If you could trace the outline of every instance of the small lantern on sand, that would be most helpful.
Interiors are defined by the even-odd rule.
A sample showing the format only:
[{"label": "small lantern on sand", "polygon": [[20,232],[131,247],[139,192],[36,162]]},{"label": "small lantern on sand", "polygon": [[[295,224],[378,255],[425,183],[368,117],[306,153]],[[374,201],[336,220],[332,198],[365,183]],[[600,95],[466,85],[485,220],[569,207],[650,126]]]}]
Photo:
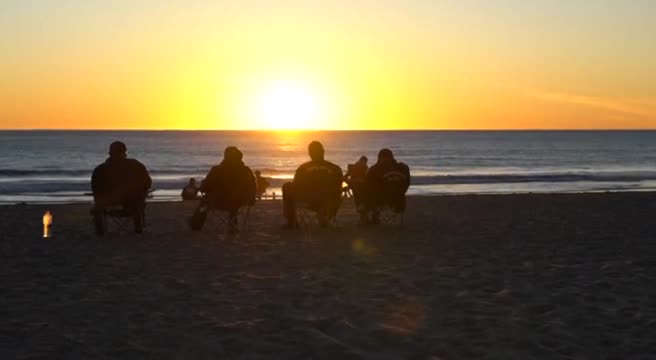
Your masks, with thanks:
[{"label": "small lantern on sand", "polygon": [[51,213],[49,211],[45,211],[47,212],[43,215],[43,238],[47,238],[51,237],[52,233],[51,234],[52,217]]}]

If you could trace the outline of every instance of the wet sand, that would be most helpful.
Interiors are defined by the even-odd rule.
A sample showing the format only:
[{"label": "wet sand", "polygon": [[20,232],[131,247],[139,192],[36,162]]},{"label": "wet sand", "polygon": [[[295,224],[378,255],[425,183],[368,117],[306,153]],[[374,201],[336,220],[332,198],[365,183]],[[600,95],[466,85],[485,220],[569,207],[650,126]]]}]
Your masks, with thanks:
[{"label": "wet sand", "polygon": [[[148,227],[144,236],[109,234],[100,240],[93,235],[87,205],[21,205],[0,207],[0,358],[85,359],[89,358],[144,359],[286,358],[311,359],[600,359],[648,359],[656,357],[656,193],[615,193],[611,194],[580,194],[411,197],[404,226],[384,225],[375,228],[359,226],[351,203],[347,203],[335,228],[283,231],[278,227],[282,221],[280,200],[259,202],[252,212],[249,229],[232,238],[221,235],[219,226],[197,234],[188,230],[185,221],[194,203],[151,203],[147,208]],[[46,208],[54,213],[53,239],[41,239],[41,216]]]}]

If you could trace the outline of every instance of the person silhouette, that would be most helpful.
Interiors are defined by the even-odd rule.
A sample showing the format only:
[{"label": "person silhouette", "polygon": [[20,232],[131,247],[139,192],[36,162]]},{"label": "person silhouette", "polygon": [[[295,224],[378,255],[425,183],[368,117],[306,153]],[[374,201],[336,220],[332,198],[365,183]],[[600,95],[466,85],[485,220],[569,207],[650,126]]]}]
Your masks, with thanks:
[{"label": "person silhouette", "polygon": [[133,217],[135,233],[143,232],[143,212],[145,208],[145,201],[149,190],[152,184],[152,180],[145,166],[137,160],[127,157],[127,147],[123,142],[117,141],[110,144],[109,156],[104,163],[97,166],[92,173],[91,184],[94,201],[93,215],[96,234],[101,236],[105,233],[104,222],[104,211],[107,207],[120,205],[127,214]]},{"label": "person silhouette", "polygon": [[372,166],[367,173],[366,180],[364,186],[363,201],[363,205],[360,210],[362,220],[366,223],[379,224],[380,208],[386,205],[391,207],[394,212],[401,212],[405,211],[406,203],[406,194],[410,184],[410,172],[409,168],[405,163],[396,161],[393,153],[390,149],[384,148],[379,151],[377,163]]},{"label": "person silhouette", "polygon": [[195,178],[190,178],[188,184],[182,189],[181,196],[183,200],[197,200],[198,198],[198,194],[199,190],[196,185],[196,181]]},{"label": "person silhouette", "polygon": [[347,190],[351,190],[353,195],[354,201],[357,208],[361,207],[362,203],[362,189],[365,182],[368,169],[368,164],[367,166],[368,158],[363,155],[357,162],[353,164],[349,164],[347,167],[347,172],[344,178],[344,182],[348,185]]},{"label": "person silhouette", "polygon": [[325,226],[336,214],[341,202],[342,172],[340,167],[324,159],[325,152],[322,143],[313,140],[308,146],[308,153],[311,159],[297,168],[292,182],[285,183],[282,188],[283,196],[283,213],[286,220],[285,228],[294,228],[298,226],[296,215],[296,210],[299,205],[317,212],[320,225]]},{"label": "person silhouette", "polygon": [[262,177],[260,171],[256,169],[255,174],[257,186],[257,192],[256,197],[259,201],[265,193],[267,189],[270,185],[266,178]]},{"label": "person silhouette", "polygon": [[190,225],[193,230],[200,230],[204,225],[208,210],[213,209],[227,211],[229,215],[228,230],[232,233],[237,232],[237,214],[240,207],[255,204],[256,184],[255,177],[251,169],[244,164],[242,151],[233,146],[228,146],[224,152],[224,158],[219,165],[212,167],[205,178],[201,181],[200,192],[204,194],[198,207],[190,219]]}]

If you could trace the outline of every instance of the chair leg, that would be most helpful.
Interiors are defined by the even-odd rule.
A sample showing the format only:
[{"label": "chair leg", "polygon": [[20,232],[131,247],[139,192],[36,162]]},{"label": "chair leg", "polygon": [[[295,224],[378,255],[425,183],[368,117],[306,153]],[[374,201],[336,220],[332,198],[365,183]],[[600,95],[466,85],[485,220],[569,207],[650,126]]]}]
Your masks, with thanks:
[{"label": "chair leg", "polygon": [[95,211],[93,215],[93,219],[95,231],[96,235],[101,237],[105,234],[106,230],[106,213],[103,211]]}]

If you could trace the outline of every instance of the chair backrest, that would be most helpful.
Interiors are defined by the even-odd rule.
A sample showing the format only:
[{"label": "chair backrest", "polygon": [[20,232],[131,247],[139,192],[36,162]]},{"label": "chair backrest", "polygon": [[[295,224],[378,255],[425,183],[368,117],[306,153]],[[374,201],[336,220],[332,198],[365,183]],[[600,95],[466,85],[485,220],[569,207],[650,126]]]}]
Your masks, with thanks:
[{"label": "chair backrest", "polygon": [[303,169],[303,173],[297,176],[294,183],[297,195],[299,199],[308,202],[321,202],[328,199],[333,199],[341,196],[342,182],[342,175],[329,166],[321,164],[313,164]]},{"label": "chair backrest", "polygon": [[401,196],[405,194],[407,188],[408,180],[406,176],[402,172],[394,170],[395,171],[390,171],[384,174],[382,180],[382,189],[383,193],[389,196]]}]

